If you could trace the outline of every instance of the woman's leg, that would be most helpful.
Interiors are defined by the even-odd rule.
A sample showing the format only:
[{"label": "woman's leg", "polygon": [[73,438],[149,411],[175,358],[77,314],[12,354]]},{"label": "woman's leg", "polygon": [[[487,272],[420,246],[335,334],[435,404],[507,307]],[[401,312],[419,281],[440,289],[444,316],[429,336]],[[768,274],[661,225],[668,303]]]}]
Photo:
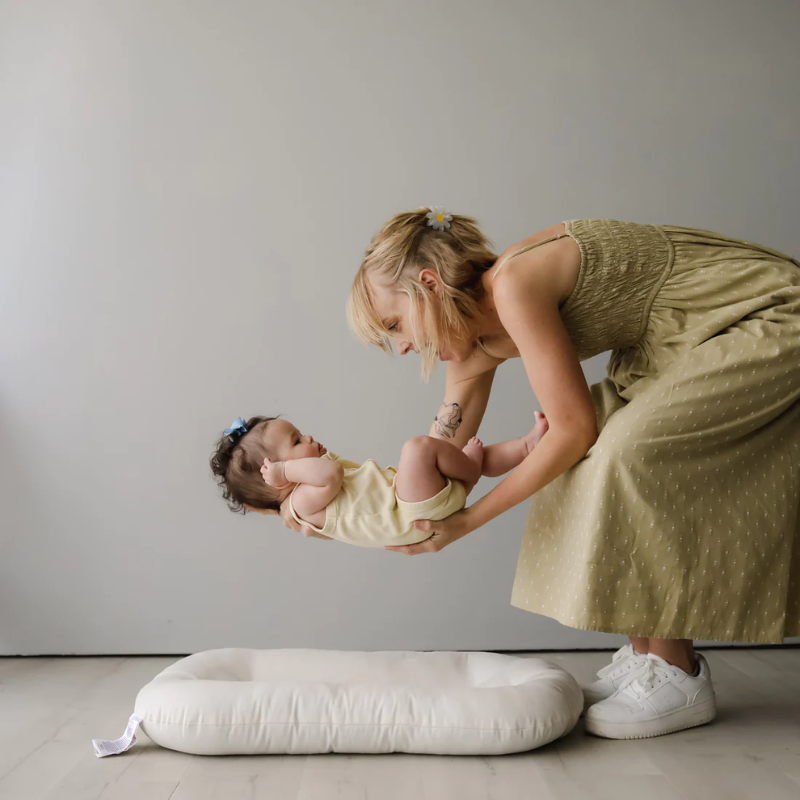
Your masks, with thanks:
[{"label": "woman's leg", "polygon": [[[648,651],[662,658],[671,664],[677,666],[691,675],[695,670],[696,662],[692,639],[664,639],[648,638]],[[633,649],[638,649],[635,644]]]},{"label": "woman's leg", "polygon": [[445,487],[447,477],[464,482],[468,494],[481,476],[482,446],[471,441],[461,450],[448,441],[428,436],[418,436],[407,441],[402,450],[395,483],[395,487],[398,498],[410,502],[417,502],[431,498]]},{"label": "woman's leg", "polygon": [[662,658],[671,664],[677,666],[690,674],[694,673],[696,662],[692,639],[662,639],[643,637],[636,637],[630,636],[630,641],[635,652],[641,654],[652,653]]},{"label": "woman's leg", "polygon": [[631,636],[629,638],[634,651],[638,654],[647,654],[649,651],[649,639],[646,637],[637,637]]}]

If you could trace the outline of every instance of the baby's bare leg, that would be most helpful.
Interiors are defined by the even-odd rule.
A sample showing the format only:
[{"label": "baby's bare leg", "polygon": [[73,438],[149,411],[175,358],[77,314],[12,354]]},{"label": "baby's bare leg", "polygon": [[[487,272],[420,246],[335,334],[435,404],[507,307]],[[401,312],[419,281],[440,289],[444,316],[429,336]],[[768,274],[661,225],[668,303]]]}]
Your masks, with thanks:
[{"label": "baby's bare leg", "polygon": [[483,476],[492,477],[503,475],[521,463],[528,454],[523,436],[519,438],[491,445],[484,446]]},{"label": "baby's bare leg", "polygon": [[443,489],[446,484],[446,478],[462,480],[469,491],[480,478],[481,464],[448,441],[428,436],[419,436],[410,440],[403,446],[395,482],[395,487],[398,498],[410,502],[417,502],[428,499]]},{"label": "baby's bare leg", "polygon": [[549,427],[547,420],[542,412],[535,411],[536,423],[534,427],[526,436],[484,447],[483,469],[482,474],[489,477],[500,476],[519,465],[536,446]]}]

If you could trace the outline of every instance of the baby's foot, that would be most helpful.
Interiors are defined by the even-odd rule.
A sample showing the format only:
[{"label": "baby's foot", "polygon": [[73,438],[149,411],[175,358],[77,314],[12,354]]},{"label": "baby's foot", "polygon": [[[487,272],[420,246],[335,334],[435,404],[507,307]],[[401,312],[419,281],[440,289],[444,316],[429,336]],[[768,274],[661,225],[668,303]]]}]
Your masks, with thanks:
[{"label": "baby's foot", "polygon": [[535,411],[536,423],[534,427],[523,439],[525,442],[528,455],[539,442],[549,428],[549,423],[542,411]]},{"label": "baby's foot", "polygon": [[482,474],[482,467],[484,455],[484,449],[482,441],[476,437],[471,437],[462,450],[477,466],[475,482],[470,482],[469,487],[474,486]]}]

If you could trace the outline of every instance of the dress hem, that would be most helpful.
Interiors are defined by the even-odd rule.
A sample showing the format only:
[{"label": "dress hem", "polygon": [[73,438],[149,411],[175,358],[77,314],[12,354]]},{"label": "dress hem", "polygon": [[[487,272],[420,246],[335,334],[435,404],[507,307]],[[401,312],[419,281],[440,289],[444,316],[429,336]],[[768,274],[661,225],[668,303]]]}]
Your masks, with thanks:
[{"label": "dress hem", "polygon": [[521,610],[548,617],[567,627],[583,630],[644,638],[677,639],[684,639],[727,642],[734,642],[760,644],[783,644],[785,639],[800,635],[800,631],[796,633],[787,633],[780,637],[762,637],[742,639],[712,635],[696,634],[688,637],[685,633],[654,636],[650,633],[632,632],[628,630],[616,630],[613,625],[605,626],[593,626],[577,624],[560,619],[556,614],[549,614],[539,611],[534,611],[511,600],[510,605]]}]

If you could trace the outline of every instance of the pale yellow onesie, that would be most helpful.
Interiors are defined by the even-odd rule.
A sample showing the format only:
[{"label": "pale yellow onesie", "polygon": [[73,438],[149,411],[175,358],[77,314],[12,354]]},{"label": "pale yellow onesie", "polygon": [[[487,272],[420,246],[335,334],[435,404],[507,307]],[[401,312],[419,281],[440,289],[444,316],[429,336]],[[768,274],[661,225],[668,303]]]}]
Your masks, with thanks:
[{"label": "pale yellow onesie", "polygon": [[446,486],[431,498],[417,502],[404,501],[397,497],[395,490],[397,467],[380,468],[372,458],[360,465],[328,451],[320,458],[338,461],[345,468],[341,489],[325,509],[326,519],[323,527],[319,528],[299,518],[292,505],[292,498],[297,485],[289,496],[289,509],[295,520],[319,533],[349,544],[374,548],[418,543],[430,537],[430,532],[416,529],[412,523],[418,519],[440,520],[463,508],[466,502],[466,492],[463,482],[446,478]]}]

